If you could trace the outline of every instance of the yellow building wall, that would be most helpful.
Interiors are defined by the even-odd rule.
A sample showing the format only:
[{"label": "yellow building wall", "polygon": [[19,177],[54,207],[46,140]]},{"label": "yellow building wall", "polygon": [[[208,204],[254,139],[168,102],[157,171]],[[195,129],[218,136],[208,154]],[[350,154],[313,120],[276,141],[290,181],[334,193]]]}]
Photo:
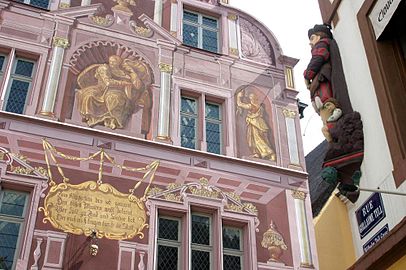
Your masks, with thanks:
[{"label": "yellow building wall", "polygon": [[387,269],[388,270],[405,270],[406,268],[406,256],[403,256],[403,257]]},{"label": "yellow building wall", "polygon": [[316,241],[320,270],[344,270],[351,266],[355,263],[356,259],[350,224],[346,207],[343,202],[333,194],[332,194],[320,213],[313,221],[315,228]]}]

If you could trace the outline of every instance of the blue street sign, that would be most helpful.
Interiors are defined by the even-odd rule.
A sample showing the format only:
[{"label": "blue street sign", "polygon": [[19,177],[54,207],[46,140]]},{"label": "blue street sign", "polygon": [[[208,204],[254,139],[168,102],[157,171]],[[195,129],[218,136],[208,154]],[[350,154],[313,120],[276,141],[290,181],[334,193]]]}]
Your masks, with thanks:
[{"label": "blue street sign", "polygon": [[364,253],[365,253],[371,248],[380,240],[389,232],[389,228],[387,223],[386,225],[377,232],[371,239],[366,242],[363,246]]},{"label": "blue street sign", "polygon": [[375,193],[369,197],[355,212],[358,224],[358,227],[361,239],[362,239],[381,221],[386,217],[386,215],[382,199],[380,193]]}]

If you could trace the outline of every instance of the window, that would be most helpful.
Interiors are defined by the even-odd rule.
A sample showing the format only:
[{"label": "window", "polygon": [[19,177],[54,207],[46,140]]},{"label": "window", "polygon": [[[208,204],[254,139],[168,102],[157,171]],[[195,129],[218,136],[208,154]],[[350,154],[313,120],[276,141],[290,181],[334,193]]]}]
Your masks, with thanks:
[{"label": "window", "polygon": [[8,86],[8,90],[6,95],[4,109],[5,111],[23,114],[26,104],[28,93],[31,87],[34,72],[35,62],[30,60],[17,57],[13,64],[10,79]]},{"label": "window", "polygon": [[179,261],[181,241],[180,236],[180,221],[181,220],[167,217],[159,217],[158,222],[158,240],[157,242],[158,248],[157,252],[158,256],[157,265],[157,270],[175,270],[179,269]]},{"label": "window", "polygon": [[218,20],[215,18],[197,13],[185,10],[183,14],[183,43],[190,46],[198,48],[217,53],[219,46],[219,37]]},{"label": "window", "polygon": [[212,234],[211,217],[200,214],[192,214],[191,235],[191,269],[196,270],[210,270],[212,263],[212,253],[213,249],[212,244]]},{"label": "window", "polygon": [[223,226],[223,270],[241,270],[243,265],[242,261],[243,255],[242,234],[242,230],[238,228],[231,227],[227,227]]},{"label": "window", "polygon": [[0,269],[13,269],[13,263],[17,255],[18,241],[23,225],[27,202],[28,194],[26,193],[7,190],[2,190],[0,193]]},{"label": "window", "polygon": [[[198,100],[192,98],[181,96],[180,124],[180,128],[181,146],[192,149],[201,149],[198,145],[198,138],[199,130],[198,125],[199,121],[198,108]],[[205,114],[204,124],[205,128],[205,140],[207,147],[207,152],[218,154],[221,154],[222,144],[222,128],[221,105],[211,102],[206,101],[204,110]]]},{"label": "window", "polygon": [[2,81],[5,70],[7,63],[7,59],[5,55],[1,54],[0,55],[0,82]]},{"label": "window", "polygon": [[37,7],[45,9],[48,9],[49,5],[49,0],[17,0],[15,1],[31,5]]}]

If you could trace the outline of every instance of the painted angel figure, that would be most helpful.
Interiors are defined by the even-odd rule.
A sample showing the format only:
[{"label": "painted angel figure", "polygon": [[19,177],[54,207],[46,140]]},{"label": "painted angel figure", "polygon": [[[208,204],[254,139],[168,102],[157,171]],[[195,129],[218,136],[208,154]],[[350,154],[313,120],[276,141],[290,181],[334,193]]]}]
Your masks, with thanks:
[{"label": "painted angel figure", "polygon": [[149,87],[152,78],[146,65],[138,60],[123,59],[119,56],[115,55],[109,57],[108,63],[104,64],[95,64],[88,67],[79,74],[77,81],[80,88],[77,92],[78,105],[78,109],[84,121],[91,127],[101,124],[112,129],[120,128],[124,128],[128,119],[134,111],[135,105],[140,105],[144,107],[143,120],[143,127],[149,120],[149,114],[145,111],[149,109],[151,105]]}]

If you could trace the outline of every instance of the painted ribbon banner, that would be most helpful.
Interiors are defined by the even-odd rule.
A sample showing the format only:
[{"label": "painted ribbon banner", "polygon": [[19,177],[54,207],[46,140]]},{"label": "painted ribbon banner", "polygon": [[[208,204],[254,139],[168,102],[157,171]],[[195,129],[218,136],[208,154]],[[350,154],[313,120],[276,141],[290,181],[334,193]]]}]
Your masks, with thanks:
[{"label": "painted ribbon banner", "polygon": [[356,217],[359,231],[361,239],[362,239],[376,226],[386,217],[386,215],[382,199],[380,193],[375,193],[369,197],[355,212]]},{"label": "painted ribbon banner", "polygon": [[52,187],[45,199],[44,204],[39,210],[44,212],[45,217],[42,221],[45,223],[49,221],[54,227],[69,233],[90,235],[93,230],[97,230],[97,237],[105,237],[109,239],[118,240],[130,239],[138,235],[141,239],[145,236],[141,231],[147,226],[146,221],[146,214],[143,202],[138,198],[132,194],[124,194],[118,191],[112,186],[108,184],[98,184],[93,181],[88,181],[77,185],[73,185],[66,183],[62,183]]}]

